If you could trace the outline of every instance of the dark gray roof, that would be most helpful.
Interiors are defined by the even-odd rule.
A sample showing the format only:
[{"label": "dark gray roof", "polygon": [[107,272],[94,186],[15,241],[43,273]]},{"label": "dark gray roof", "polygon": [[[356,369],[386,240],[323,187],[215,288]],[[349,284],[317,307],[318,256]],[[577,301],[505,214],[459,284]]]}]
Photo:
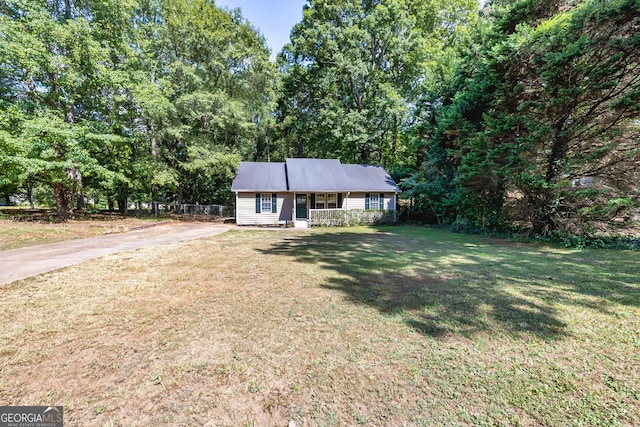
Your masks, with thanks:
[{"label": "dark gray roof", "polygon": [[286,164],[290,191],[336,192],[349,191],[351,190],[350,182],[339,160],[333,159],[287,159]]},{"label": "dark gray roof", "polygon": [[246,191],[257,192],[288,191],[285,163],[241,162],[237,170],[235,179],[232,184],[231,191]]},{"label": "dark gray roof", "polygon": [[382,166],[374,165],[344,164],[342,166],[350,182],[351,187],[350,191],[364,191],[387,192],[398,192],[402,191],[398,187],[395,182]]},{"label": "dark gray roof", "polygon": [[239,167],[232,185],[232,191],[260,192],[294,191],[325,192],[357,192],[401,192],[396,184],[382,166],[374,165],[342,164],[336,159],[287,159],[285,163],[242,162]]}]

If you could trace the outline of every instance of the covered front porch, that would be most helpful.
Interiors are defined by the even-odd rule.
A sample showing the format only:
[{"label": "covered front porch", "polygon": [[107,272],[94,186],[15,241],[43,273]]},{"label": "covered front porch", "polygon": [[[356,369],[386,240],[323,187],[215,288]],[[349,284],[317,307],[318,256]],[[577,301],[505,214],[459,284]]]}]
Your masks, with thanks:
[{"label": "covered front porch", "polygon": [[396,193],[375,193],[353,192],[334,193],[324,192],[296,192],[294,196],[294,205],[292,216],[296,228],[308,228],[312,226],[346,226],[360,224],[368,224],[384,222],[395,222],[397,218],[395,213],[396,209]]},{"label": "covered front porch", "polygon": [[312,224],[312,219],[317,212],[333,212],[347,209],[350,192],[344,193],[328,193],[324,192],[320,193],[300,193],[294,194],[294,206],[292,210],[292,215],[294,222],[296,228],[309,228]]}]

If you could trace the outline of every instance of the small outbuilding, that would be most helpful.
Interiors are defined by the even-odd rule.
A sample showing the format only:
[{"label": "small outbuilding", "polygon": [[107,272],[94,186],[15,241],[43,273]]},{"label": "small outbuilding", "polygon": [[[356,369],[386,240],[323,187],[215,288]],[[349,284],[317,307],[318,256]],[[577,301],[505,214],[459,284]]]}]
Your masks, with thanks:
[{"label": "small outbuilding", "polygon": [[343,164],[337,159],[301,159],[297,158],[278,163],[254,162],[241,162],[231,188],[236,193],[236,223],[240,225],[281,225],[293,223],[298,227],[308,227],[312,225],[347,225],[351,223],[373,222],[381,220],[395,220],[397,195],[401,191],[386,170],[378,165]]}]

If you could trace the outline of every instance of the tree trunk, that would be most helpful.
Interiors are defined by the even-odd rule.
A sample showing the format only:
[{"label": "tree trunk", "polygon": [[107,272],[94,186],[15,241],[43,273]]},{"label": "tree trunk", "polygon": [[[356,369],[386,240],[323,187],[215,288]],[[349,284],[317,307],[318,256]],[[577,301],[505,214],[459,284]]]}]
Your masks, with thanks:
[{"label": "tree trunk", "polygon": [[561,129],[558,129],[553,139],[552,148],[547,160],[547,171],[545,179],[548,184],[554,184],[561,176],[567,163],[568,142],[564,136],[560,135]]},{"label": "tree trunk", "polygon": [[304,144],[302,138],[298,138],[297,141],[297,146],[296,157],[301,158],[305,157],[304,152]]},{"label": "tree trunk", "polygon": [[364,144],[360,146],[360,162],[364,164],[368,164],[370,161],[370,152],[369,148],[367,144]]},{"label": "tree trunk", "polygon": [[33,188],[30,186],[28,186],[26,190],[27,190],[27,197],[29,201],[31,210],[32,209],[35,209],[34,199],[33,194]]},{"label": "tree trunk", "polygon": [[71,17],[71,0],[64,0],[65,7],[65,11],[64,16],[66,20],[69,20]]},{"label": "tree trunk", "polygon": [[532,229],[532,234],[535,235],[547,236],[558,227],[554,221],[555,213],[554,193],[548,192],[544,194],[539,194],[531,197],[529,202],[532,207],[533,205],[533,212],[531,217]]},{"label": "tree trunk", "polygon": [[154,206],[154,204],[158,198],[158,186],[157,184],[153,184],[151,188],[151,195],[150,206]]},{"label": "tree trunk", "polygon": [[128,212],[128,207],[127,198],[119,198],[118,200],[117,198],[119,212],[124,216],[126,216]]},{"label": "tree trunk", "polygon": [[178,205],[182,205],[183,203],[183,193],[184,185],[181,183],[178,184],[177,195],[177,203]]},{"label": "tree trunk", "polygon": [[530,200],[534,210],[532,217],[532,230],[533,234],[546,236],[558,228],[557,220],[557,216],[559,201],[557,191],[554,187],[562,177],[567,163],[568,142],[566,138],[562,133],[564,125],[564,121],[559,121],[555,126],[555,134],[552,141],[551,151],[547,158],[547,168],[545,178],[548,187],[541,193],[534,195]]},{"label": "tree trunk", "polygon": [[[151,154],[154,159],[157,159],[158,155],[158,150],[157,141],[154,135],[151,139]],[[151,129],[152,133],[154,130],[154,129],[152,126]]]},{"label": "tree trunk", "polygon": [[393,132],[392,141],[391,153],[393,157],[395,157],[397,153],[397,147],[399,128],[399,122],[398,118],[394,116],[394,128]]},{"label": "tree trunk", "polygon": [[59,183],[53,184],[54,196],[56,204],[56,215],[60,220],[65,221],[73,215],[73,192],[71,188]]},{"label": "tree trunk", "polygon": [[84,194],[83,196],[82,192],[77,192],[76,199],[76,210],[79,211],[84,210],[85,205],[84,200]]},{"label": "tree trunk", "polygon": [[84,197],[82,193],[82,175],[80,170],[76,168],[71,168],[67,170],[67,175],[69,179],[75,181],[75,190],[76,210],[84,210]]}]

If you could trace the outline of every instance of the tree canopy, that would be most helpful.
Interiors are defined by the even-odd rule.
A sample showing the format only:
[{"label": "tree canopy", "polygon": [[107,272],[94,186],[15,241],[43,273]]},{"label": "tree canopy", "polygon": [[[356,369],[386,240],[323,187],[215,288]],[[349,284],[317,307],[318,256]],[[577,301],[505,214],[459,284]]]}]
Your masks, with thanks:
[{"label": "tree canopy", "polygon": [[335,157],[350,162],[393,164],[405,151],[404,131],[412,116],[412,110],[431,69],[438,60],[438,55],[451,48],[460,29],[473,20],[477,13],[477,1],[456,1],[442,2],[427,0],[345,1],[313,0],[305,7],[303,20],[292,29],[291,43],[284,48],[280,58],[284,74],[283,95],[279,110],[283,148],[287,154],[300,156]]}]

